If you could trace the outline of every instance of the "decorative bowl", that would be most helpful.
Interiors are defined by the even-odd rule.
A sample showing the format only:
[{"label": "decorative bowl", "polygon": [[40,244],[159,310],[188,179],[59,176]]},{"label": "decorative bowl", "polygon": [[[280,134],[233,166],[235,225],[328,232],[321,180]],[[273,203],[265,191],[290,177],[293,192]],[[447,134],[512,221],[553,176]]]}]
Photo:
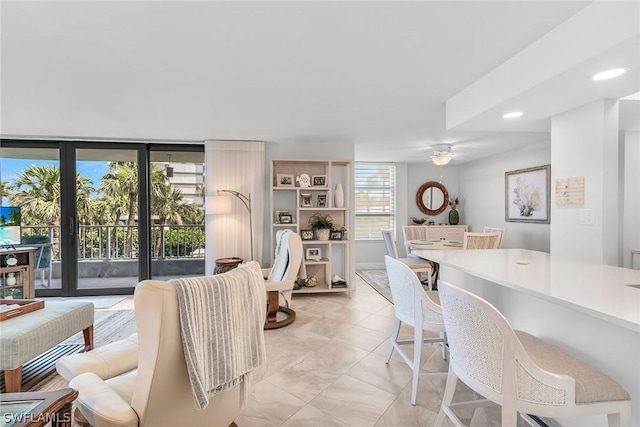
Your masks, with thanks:
[{"label": "decorative bowl", "polygon": [[420,224],[418,225],[425,223],[427,220],[427,218],[423,217],[424,218],[411,217],[410,219],[416,224]]}]

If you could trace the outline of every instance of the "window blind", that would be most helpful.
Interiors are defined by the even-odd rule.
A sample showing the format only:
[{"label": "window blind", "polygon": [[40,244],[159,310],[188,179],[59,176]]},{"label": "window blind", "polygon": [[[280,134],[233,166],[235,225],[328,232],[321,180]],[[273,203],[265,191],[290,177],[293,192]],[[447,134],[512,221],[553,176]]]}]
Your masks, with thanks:
[{"label": "window blind", "polygon": [[383,228],[394,228],[395,220],[395,165],[384,163],[367,163],[355,162],[355,240],[382,240],[381,230]]}]

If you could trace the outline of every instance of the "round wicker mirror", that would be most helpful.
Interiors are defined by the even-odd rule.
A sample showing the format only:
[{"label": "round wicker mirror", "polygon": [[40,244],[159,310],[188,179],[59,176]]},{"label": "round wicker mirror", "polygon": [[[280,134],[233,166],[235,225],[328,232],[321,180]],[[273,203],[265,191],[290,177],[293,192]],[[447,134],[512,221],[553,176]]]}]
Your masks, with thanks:
[{"label": "round wicker mirror", "polygon": [[416,194],[416,202],[421,212],[427,215],[437,215],[441,213],[445,210],[448,203],[448,193],[445,187],[437,181],[430,181],[421,185]]}]

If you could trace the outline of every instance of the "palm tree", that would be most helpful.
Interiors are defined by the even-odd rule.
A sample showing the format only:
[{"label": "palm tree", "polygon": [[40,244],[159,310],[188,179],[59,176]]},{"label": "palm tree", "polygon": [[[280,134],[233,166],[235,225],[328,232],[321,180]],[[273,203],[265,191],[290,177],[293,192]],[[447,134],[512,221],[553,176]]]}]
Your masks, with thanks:
[{"label": "palm tree", "polygon": [[102,188],[104,192],[104,199],[108,201],[111,205],[114,216],[113,221],[115,225],[119,222],[121,215],[127,214],[126,226],[127,224],[124,252],[124,257],[131,257],[133,252],[133,229],[136,221],[138,202],[138,183],[137,166],[136,162],[109,162],[109,169],[106,174],[102,177]]},{"label": "palm tree", "polygon": [[[27,225],[42,225],[46,226],[53,225],[53,237],[52,242],[54,255],[59,254],[60,224],[60,171],[58,167],[53,165],[45,165],[41,166],[33,165],[19,173],[13,184],[8,185],[10,203],[21,208],[23,223]],[[76,178],[76,190],[78,207],[80,212],[86,211],[88,215],[91,195],[95,190],[91,187],[92,181],[78,174]]]},{"label": "palm tree", "polygon": [[183,219],[180,213],[181,207],[185,204],[183,194],[170,183],[164,169],[155,169],[151,175],[151,210],[152,214],[157,216],[160,227],[160,231],[156,235],[154,254],[160,257],[162,243],[164,239],[164,225],[174,223],[179,225],[183,225]]}]

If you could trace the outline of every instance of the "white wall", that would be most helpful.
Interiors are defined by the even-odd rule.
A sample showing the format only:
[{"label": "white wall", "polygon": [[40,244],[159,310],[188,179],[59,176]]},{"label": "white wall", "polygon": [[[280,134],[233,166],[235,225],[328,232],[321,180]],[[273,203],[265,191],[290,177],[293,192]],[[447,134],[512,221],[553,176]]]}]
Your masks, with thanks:
[{"label": "white wall", "polygon": [[623,174],[624,178],[623,194],[624,206],[623,204],[622,233],[622,258],[624,267],[631,268],[631,260],[630,249],[640,249],[640,132],[623,132],[621,139],[624,156],[623,158],[624,170]]},{"label": "white wall", "polygon": [[[458,169],[458,184],[462,218],[460,222],[469,225],[471,231],[482,231],[484,226],[498,227],[506,229],[505,239],[503,243],[503,248],[521,248],[549,252],[550,246],[550,226],[546,224],[536,224],[509,222],[505,222],[505,172],[510,171],[549,164],[551,155],[550,142],[546,141],[513,151],[463,164]],[[554,219],[552,214],[551,220],[553,224]]]},{"label": "white wall", "polygon": [[[562,257],[593,263],[619,265],[619,233],[618,152],[618,102],[611,100],[598,100],[551,118],[551,161],[552,187],[557,178],[580,176],[585,176],[585,197],[583,205],[557,205],[552,198],[551,209],[551,252]],[[578,225],[578,216],[581,209],[593,209],[595,221],[593,225]]]}]

